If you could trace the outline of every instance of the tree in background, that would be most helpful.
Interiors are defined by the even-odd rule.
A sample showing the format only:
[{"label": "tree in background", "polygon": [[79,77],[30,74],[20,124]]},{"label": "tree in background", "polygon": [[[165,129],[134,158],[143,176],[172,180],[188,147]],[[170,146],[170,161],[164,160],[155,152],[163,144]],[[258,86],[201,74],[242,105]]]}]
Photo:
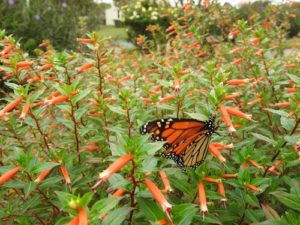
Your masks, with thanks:
[{"label": "tree in background", "polygon": [[[94,29],[98,25],[104,22],[104,14],[105,4],[98,4],[91,0],[51,0],[47,1],[31,0],[26,1],[20,0],[6,0],[0,2],[0,29],[5,29],[8,33],[13,34],[20,39],[25,50],[33,50],[42,40],[47,39],[58,49],[69,48],[74,48],[76,37],[80,36],[82,31],[86,32]],[[81,17],[85,18],[86,29],[81,29],[79,21],[80,16]]]}]

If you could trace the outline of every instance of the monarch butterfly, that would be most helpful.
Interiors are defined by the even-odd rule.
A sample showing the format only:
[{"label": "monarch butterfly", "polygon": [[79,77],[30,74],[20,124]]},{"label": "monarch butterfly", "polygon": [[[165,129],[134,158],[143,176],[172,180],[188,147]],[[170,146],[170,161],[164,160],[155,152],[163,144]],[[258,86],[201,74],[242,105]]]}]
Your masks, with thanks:
[{"label": "monarch butterfly", "polygon": [[191,167],[196,168],[203,162],[206,157],[210,139],[213,133],[216,133],[215,120],[214,116],[206,121],[201,121],[193,119],[180,119],[172,118],[157,120],[147,123],[140,128],[140,134],[151,134],[151,140],[156,141],[164,141],[166,142],[163,147],[166,148],[164,152],[159,155],[163,157],[174,160],[180,167]]}]

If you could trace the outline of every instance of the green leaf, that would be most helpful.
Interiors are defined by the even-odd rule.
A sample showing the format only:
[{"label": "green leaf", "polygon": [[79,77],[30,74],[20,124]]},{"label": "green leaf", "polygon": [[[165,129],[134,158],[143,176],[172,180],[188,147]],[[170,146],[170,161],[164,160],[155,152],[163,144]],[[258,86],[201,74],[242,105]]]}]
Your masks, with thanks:
[{"label": "green leaf", "polygon": [[40,195],[36,195],[32,197],[27,199],[26,202],[25,201],[22,205],[22,208],[21,208],[23,212],[25,212],[29,209],[33,208],[39,205],[42,200],[42,197]]},{"label": "green leaf", "polygon": [[24,190],[25,198],[27,199],[30,194],[34,189],[35,191],[36,186],[36,183],[34,182],[29,182],[25,184]]},{"label": "green leaf", "polygon": [[110,197],[102,199],[98,201],[93,205],[91,209],[90,214],[91,215],[97,219],[98,218],[100,218],[117,206],[119,202],[122,198],[111,197],[110,195]]},{"label": "green leaf", "polygon": [[195,191],[194,189],[190,187],[190,183],[189,185],[186,181],[182,180],[179,180],[175,178],[171,177],[169,177],[170,183],[178,189],[184,193],[189,195],[191,197],[193,196]]},{"label": "green leaf", "polygon": [[58,198],[60,204],[60,208],[63,209],[68,209],[69,207],[69,203],[72,199],[76,199],[77,197],[69,193],[58,191],[55,192]]},{"label": "green leaf", "polygon": [[276,220],[280,219],[280,217],[276,211],[271,207],[267,204],[262,204],[262,209],[266,218],[267,219]]},{"label": "green leaf", "polygon": [[288,224],[289,225],[298,225],[300,224],[300,220],[299,213],[294,212],[290,211],[289,213],[289,211],[285,213],[286,220],[287,220],[285,224],[282,225],[284,225]]},{"label": "green leaf", "polygon": [[186,111],[185,115],[186,114],[190,117],[194,119],[196,119],[202,121],[207,121],[209,118],[206,116],[202,114],[196,113],[187,113]]},{"label": "green leaf", "polygon": [[157,170],[156,165],[157,167],[157,159],[154,157],[147,157],[147,158],[143,160],[142,165],[141,172],[145,173],[150,172],[156,171]]},{"label": "green leaf", "polygon": [[154,142],[152,143],[147,143],[144,148],[148,150],[147,151],[148,155],[153,155],[162,148],[165,142]]},{"label": "green leaf", "polygon": [[292,194],[281,191],[270,192],[276,198],[282,203],[286,206],[290,208],[298,211],[299,213],[300,211],[300,196],[296,195],[297,194]]},{"label": "green leaf", "polygon": [[257,138],[273,145],[277,144],[276,143],[275,141],[263,135],[257,133],[251,132],[252,135]]},{"label": "green leaf", "polygon": [[164,214],[161,208],[153,201],[148,199],[142,198],[137,198],[138,206],[146,217],[147,217],[148,220],[153,221],[157,221],[164,218]]},{"label": "green leaf", "polygon": [[34,172],[39,173],[40,173],[45,170],[54,168],[55,167],[58,165],[59,165],[59,163],[49,162],[43,162],[43,163],[39,165],[38,169]]},{"label": "green leaf", "polygon": [[188,225],[192,223],[193,217],[197,214],[199,209],[194,205],[192,204],[186,203],[188,204],[183,204],[175,205],[172,211],[172,215],[174,215],[174,221],[176,225]]},{"label": "green leaf", "polygon": [[300,139],[300,133],[295,133],[297,134],[290,135],[286,135],[284,138],[289,144],[293,145],[299,141]]},{"label": "green leaf", "polygon": [[119,174],[116,173],[114,174],[109,178],[109,182],[112,186],[116,188],[120,188],[125,186],[130,182],[126,179],[124,179],[124,177]]},{"label": "green leaf", "polygon": [[89,193],[85,193],[81,199],[81,201],[80,201],[82,205],[82,207],[86,207],[92,199],[94,194],[93,192],[87,192]]},{"label": "green leaf", "polygon": [[61,123],[66,127],[71,130],[75,129],[74,128],[74,125],[72,121],[63,119],[58,119],[57,121]]},{"label": "green leaf", "polygon": [[126,218],[130,211],[133,210],[132,208],[128,207],[121,207],[123,208],[119,208],[109,213],[107,218],[103,223],[103,225],[118,225],[123,224],[123,222]]},{"label": "green leaf", "polygon": [[281,124],[283,127],[284,128],[288,131],[291,131],[295,125],[295,121],[296,123],[295,119],[293,119],[285,117],[281,117]]},{"label": "green leaf", "polygon": [[73,103],[74,104],[75,104],[87,96],[92,91],[89,89],[85,89],[87,90],[80,91],[79,94],[75,95],[76,96],[71,97],[71,99]]},{"label": "green leaf", "polygon": [[295,194],[299,196],[300,196],[300,184],[296,179],[292,179],[290,184],[291,188],[291,193]]},{"label": "green leaf", "polygon": [[82,107],[80,107],[77,111],[76,109],[75,116],[75,120],[78,121],[82,118],[81,117],[85,115],[89,109],[89,106],[87,105]]},{"label": "green leaf", "polygon": [[286,76],[289,76],[291,80],[295,81],[295,83],[300,84],[300,79],[299,75],[286,74],[288,75]]},{"label": "green leaf", "polygon": [[277,110],[269,108],[265,108],[264,110],[266,110],[272,113],[282,116],[287,117],[288,115],[288,113],[282,110]]},{"label": "green leaf", "polygon": [[124,111],[121,107],[119,107],[108,105],[108,107],[111,111],[116,113],[120,115],[126,115],[125,109]]}]

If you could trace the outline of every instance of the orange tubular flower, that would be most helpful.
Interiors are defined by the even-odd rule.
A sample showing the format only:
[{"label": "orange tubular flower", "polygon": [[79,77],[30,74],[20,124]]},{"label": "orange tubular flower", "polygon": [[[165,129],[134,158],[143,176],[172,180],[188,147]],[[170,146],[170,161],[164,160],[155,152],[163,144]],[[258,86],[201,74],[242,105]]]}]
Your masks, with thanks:
[{"label": "orange tubular flower", "polygon": [[243,61],[243,60],[242,56],[241,58],[239,58],[235,60],[232,62],[231,61],[231,65],[236,65]]},{"label": "orange tubular flower", "polygon": [[197,53],[196,56],[196,57],[200,57],[198,58],[206,56],[206,53],[203,51],[201,51]]},{"label": "orange tubular flower", "polygon": [[65,166],[61,165],[60,168],[62,174],[66,182],[66,184],[70,184],[71,182],[67,168]]},{"label": "orange tubular flower", "polygon": [[15,174],[19,172],[21,168],[19,166],[15,167],[15,168],[8,171],[1,176],[0,177],[0,185],[10,180]]},{"label": "orange tubular flower", "polygon": [[213,183],[219,183],[220,181],[221,180],[214,178],[207,177],[203,178],[203,181]]},{"label": "orange tubular flower", "polygon": [[253,166],[257,168],[257,169],[261,169],[264,167],[262,166],[254,161],[255,160],[250,159],[246,160]]},{"label": "orange tubular flower", "polygon": [[227,201],[227,199],[225,195],[225,191],[224,186],[221,180],[220,181],[219,183],[218,181],[218,188],[219,194],[223,197],[220,202],[222,203],[220,204],[226,205]]},{"label": "orange tubular flower", "polygon": [[79,211],[78,215],[79,221],[78,225],[88,225],[88,220],[86,210],[85,212],[84,208],[81,208]]},{"label": "orange tubular flower", "polygon": [[33,62],[27,61],[23,61],[19,62],[16,64],[17,68],[30,68],[32,66]]},{"label": "orange tubular flower", "polygon": [[215,146],[210,144],[209,146],[209,150],[211,154],[217,158],[217,159],[223,163],[227,162],[226,161],[226,160],[217,149]]},{"label": "orange tubular flower", "polygon": [[10,52],[10,51],[14,49],[14,46],[13,45],[9,45],[0,53],[3,55],[4,55]]},{"label": "orange tubular flower", "polygon": [[16,107],[22,102],[23,98],[21,97],[18,98],[14,100],[3,108],[4,109],[0,110],[0,117],[4,116],[6,113],[10,111]]},{"label": "orange tubular flower", "polygon": [[138,45],[142,45],[145,41],[144,37],[140,35],[141,36],[137,37],[137,43]]},{"label": "orange tubular flower", "polygon": [[214,146],[215,146],[217,150],[228,150],[233,149],[234,146],[233,143],[226,145],[221,144],[223,143],[215,142],[211,142],[213,143],[209,143]]},{"label": "orange tubular flower", "polygon": [[141,97],[140,99],[145,102],[149,104],[152,103],[152,99],[151,98],[147,98]]},{"label": "orange tubular flower", "polygon": [[233,93],[233,94],[225,96],[223,99],[224,100],[231,100],[236,98],[240,96],[240,93]]},{"label": "orange tubular flower", "polygon": [[254,105],[262,101],[262,98],[258,97],[260,98],[257,98],[247,103],[247,105]]},{"label": "orange tubular flower", "polygon": [[78,38],[77,40],[82,43],[93,43],[94,41],[92,39],[84,38]]},{"label": "orange tubular flower", "polygon": [[295,93],[296,92],[296,88],[285,88],[285,91],[288,93]]},{"label": "orange tubular flower", "polygon": [[248,120],[252,120],[251,117],[251,115],[247,114],[244,113],[237,109],[229,107],[225,107],[226,111],[231,115],[241,118],[248,119]]},{"label": "orange tubular flower", "polygon": [[120,170],[126,165],[133,159],[133,155],[129,154],[127,154],[117,159],[106,169],[102,172],[100,173],[99,178],[100,178],[96,184],[92,187],[92,189],[96,188],[96,187],[109,179],[111,175],[112,175]]},{"label": "orange tubular flower", "polygon": [[87,149],[87,150],[91,152],[94,151],[98,150],[99,148],[98,143],[96,142],[90,142],[89,144],[88,142]]},{"label": "orange tubular flower", "polygon": [[295,68],[297,66],[295,64],[291,63],[286,63],[285,66],[287,68]]},{"label": "orange tubular flower", "polygon": [[40,67],[39,69],[40,71],[47,70],[53,67],[53,64],[49,63],[47,64],[46,64]]},{"label": "orange tubular flower", "polygon": [[52,171],[52,167],[51,169],[47,169],[41,172],[40,174],[34,182],[37,183],[39,183],[44,180],[47,175]]},{"label": "orange tubular flower", "polygon": [[164,103],[169,101],[175,98],[177,96],[173,95],[169,95],[165,97],[160,100],[159,103]]},{"label": "orange tubular flower", "polygon": [[261,41],[260,38],[256,37],[254,38],[252,38],[251,41],[254,45],[258,45],[260,42]]},{"label": "orange tubular flower", "polygon": [[19,121],[24,122],[26,116],[30,108],[30,103],[28,100],[23,107],[22,110],[21,114],[19,118]]},{"label": "orange tubular flower", "polygon": [[255,56],[262,56],[264,51],[264,49],[259,49],[259,50],[255,52]]},{"label": "orange tubular flower", "polygon": [[228,179],[231,178],[237,178],[238,174],[223,174],[222,178]]},{"label": "orange tubular flower", "polygon": [[38,47],[45,47],[49,45],[49,42],[48,41],[44,41],[38,45],[40,46]]},{"label": "orange tubular flower", "polygon": [[228,80],[226,83],[229,85],[238,86],[243,85],[247,83],[249,83],[250,79],[234,79],[232,80]]},{"label": "orange tubular flower", "polygon": [[159,189],[150,179],[146,178],[144,182],[146,185],[148,189],[154,198],[166,214],[169,219],[171,220],[170,218],[170,214],[172,207],[172,205],[167,201],[162,193]]},{"label": "orange tubular flower", "polygon": [[260,192],[261,190],[257,187],[251,184],[247,184],[246,186],[247,188],[256,192]]},{"label": "orange tubular flower", "polygon": [[125,194],[125,189],[121,188],[119,189],[113,194],[112,193],[112,197],[118,197],[123,196],[124,192]]},{"label": "orange tubular flower", "polygon": [[181,89],[181,83],[179,79],[180,78],[175,77],[174,80],[174,89],[176,93],[179,93]]},{"label": "orange tubular flower", "polygon": [[84,208],[80,208],[78,212],[78,215],[72,219],[68,225],[88,225],[88,219],[87,214]]},{"label": "orange tubular flower", "polygon": [[232,124],[230,117],[226,109],[226,106],[225,108],[222,104],[220,107],[220,109],[224,123],[225,123],[230,133],[230,134],[234,134],[236,131]]},{"label": "orange tubular flower", "polygon": [[200,212],[203,216],[207,214],[208,212],[207,203],[205,190],[204,186],[202,182],[201,182],[199,183],[198,184],[198,192],[199,198],[200,208]]},{"label": "orange tubular flower", "polygon": [[275,103],[274,106],[282,108],[285,107],[289,107],[290,105],[290,103],[288,102],[282,102],[280,103]]},{"label": "orange tubular flower", "polygon": [[163,170],[160,170],[159,173],[164,185],[164,189],[161,191],[164,192],[172,191],[172,189],[170,185],[170,183],[166,174]]},{"label": "orange tubular flower", "polygon": [[241,51],[245,48],[242,47],[238,47],[234,49],[229,52],[231,54]]},{"label": "orange tubular flower", "polygon": [[273,166],[272,166],[267,170],[270,172],[276,175],[277,175],[281,174],[277,171],[276,172],[277,167],[278,167],[284,162],[280,161],[276,161]]},{"label": "orange tubular flower", "polygon": [[85,71],[90,68],[95,64],[92,63],[88,63],[84,65],[79,68],[78,71],[81,72]]},{"label": "orange tubular flower", "polygon": [[68,98],[70,97],[64,95],[60,96],[53,98],[49,100],[50,99],[46,99],[44,102],[44,105],[47,106],[58,104],[66,101],[70,99]]},{"label": "orange tubular flower", "polygon": [[69,223],[68,225],[79,225],[79,219],[78,215],[72,219]]},{"label": "orange tubular flower", "polygon": [[109,61],[109,58],[102,58],[98,61],[101,63],[104,63]]}]

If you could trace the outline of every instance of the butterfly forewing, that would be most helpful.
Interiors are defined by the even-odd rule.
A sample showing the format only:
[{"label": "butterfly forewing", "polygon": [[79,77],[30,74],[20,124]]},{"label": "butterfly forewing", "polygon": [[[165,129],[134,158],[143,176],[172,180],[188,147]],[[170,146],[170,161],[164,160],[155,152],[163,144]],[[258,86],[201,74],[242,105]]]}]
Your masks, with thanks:
[{"label": "butterfly forewing", "polygon": [[211,135],[214,131],[214,118],[207,121],[200,121],[192,119],[176,119],[170,118],[168,119],[163,119],[150,122],[141,127],[140,131],[143,135],[147,133],[151,134],[151,139],[155,141],[167,141],[163,148],[167,149],[160,155],[166,158],[172,159],[180,166],[186,167],[188,166],[195,167],[199,166],[206,156],[210,138]]}]

